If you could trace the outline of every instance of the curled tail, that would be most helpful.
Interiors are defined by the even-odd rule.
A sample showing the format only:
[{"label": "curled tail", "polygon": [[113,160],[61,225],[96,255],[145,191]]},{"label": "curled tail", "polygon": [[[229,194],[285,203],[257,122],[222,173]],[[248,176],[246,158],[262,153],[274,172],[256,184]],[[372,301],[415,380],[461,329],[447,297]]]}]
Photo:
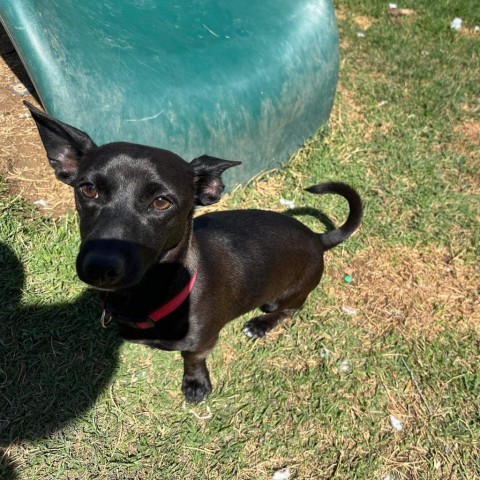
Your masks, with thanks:
[{"label": "curled tail", "polygon": [[320,238],[325,250],[329,250],[342,242],[352,235],[352,234],[359,226],[361,222],[363,209],[361,199],[358,193],[351,187],[346,184],[338,182],[329,182],[311,186],[305,190],[315,194],[336,194],[342,196],[348,201],[349,207],[349,214],[345,223],[337,229],[320,234]]}]

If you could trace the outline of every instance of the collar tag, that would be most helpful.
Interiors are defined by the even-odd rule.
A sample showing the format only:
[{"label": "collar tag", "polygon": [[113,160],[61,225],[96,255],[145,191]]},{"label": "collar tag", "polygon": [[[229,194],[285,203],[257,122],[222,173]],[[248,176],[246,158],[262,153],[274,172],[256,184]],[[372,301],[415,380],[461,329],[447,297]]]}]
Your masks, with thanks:
[{"label": "collar tag", "polygon": [[105,328],[107,328],[112,321],[112,316],[108,311],[107,313],[107,309],[104,309],[100,318],[100,322],[102,327]]}]

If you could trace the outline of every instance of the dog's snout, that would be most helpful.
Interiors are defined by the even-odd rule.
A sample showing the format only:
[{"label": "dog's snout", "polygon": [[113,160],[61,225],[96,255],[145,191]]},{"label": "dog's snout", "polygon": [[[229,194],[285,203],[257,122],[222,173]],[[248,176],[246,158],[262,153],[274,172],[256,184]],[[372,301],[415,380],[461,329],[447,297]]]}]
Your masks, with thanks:
[{"label": "dog's snout", "polygon": [[81,248],[77,260],[77,272],[80,279],[91,286],[101,289],[110,290],[115,290],[131,286],[139,282],[143,273],[141,257],[139,251],[139,247],[132,243],[113,239],[109,240],[98,239],[87,241]]},{"label": "dog's snout", "polygon": [[113,288],[121,281],[125,274],[125,259],[123,255],[116,254],[113,252],[101,252],[89,251],[78,260],[77,268],[80,278],[87,283],[98,288]]}]

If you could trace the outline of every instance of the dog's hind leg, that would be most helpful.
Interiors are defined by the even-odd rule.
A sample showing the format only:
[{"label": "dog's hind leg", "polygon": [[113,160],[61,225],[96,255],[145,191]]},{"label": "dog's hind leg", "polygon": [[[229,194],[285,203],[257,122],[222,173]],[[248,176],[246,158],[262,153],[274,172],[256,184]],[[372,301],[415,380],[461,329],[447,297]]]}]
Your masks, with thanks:
[{"label": "dog's hind leg", "polygon": [[300,308],[293,308],[291,309],[287,309],[280,311],[262,314],[246,322],[242,330],[245,335],[250,338],[259,338],[263,337],[283,320],[287,318],[291,318]]},{"label": "dog's hind leg", "polygon": [[262,305],[261,310],[265,313],[254,318],[245,323],[242,331],[248,338],[259,338],[263,337],[283,320],[287,318],[292,318],[302,307],[311,291],[315,288],[319,281],[322,271],[320,270],[319,274],[314,276],[310,276],[309,281],[305,281],[302,285],[298,286],[274,301]]}]

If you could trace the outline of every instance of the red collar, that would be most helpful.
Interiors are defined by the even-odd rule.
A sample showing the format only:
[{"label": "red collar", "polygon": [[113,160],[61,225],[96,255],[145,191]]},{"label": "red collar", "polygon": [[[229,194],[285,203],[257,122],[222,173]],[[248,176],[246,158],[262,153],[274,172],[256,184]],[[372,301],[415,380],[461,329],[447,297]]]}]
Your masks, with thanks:
[{"label": "red collar", "polygon": [[104,308],[100,321],[101,321],[102,326],[106,328],[113,318],[114,318],[121,323],[126,324],[135,328],[144,329],[153,328],[157,322],[179,308],[187,298],[194,286],[197,276],[197,271],[195,271],[189,282],[180,292],[167,302],[149,314],[146,320],[132,320],[118,315],[114,313],[107,307]]}]

